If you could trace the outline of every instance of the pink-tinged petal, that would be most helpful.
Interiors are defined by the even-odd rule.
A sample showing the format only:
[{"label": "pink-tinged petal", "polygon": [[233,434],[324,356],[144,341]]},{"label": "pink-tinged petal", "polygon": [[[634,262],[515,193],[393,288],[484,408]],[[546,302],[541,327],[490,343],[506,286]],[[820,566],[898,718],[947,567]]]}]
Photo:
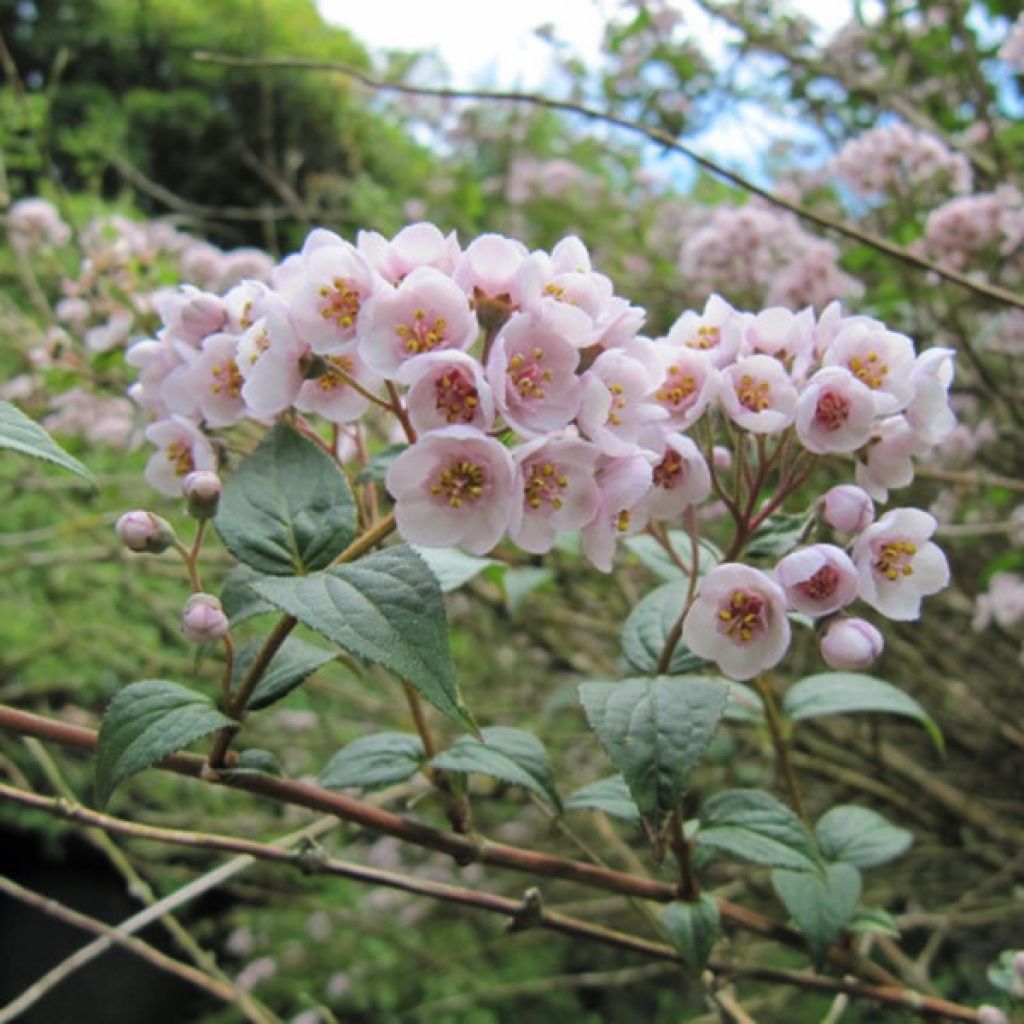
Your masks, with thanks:
[{"label": "pink-tinged petal", "polygon": [[859,582],[857,569],[846,553],[835,545],[819,544],[799,549],[784,557],[775,568],[775,580],[782,586],[790,607],[805,614],[815,617],[831,614],[856,600]]},{"label": "pink-tinged petal", "polygon": [[722,381],[718,394],[719,400],[727,416],[740,427],[755,433],[767,434],[780,432],[792,423],[797,403],[797,392],[788,375],[780,363],[770,356],[756,355],[747,357],[722,370]]}]

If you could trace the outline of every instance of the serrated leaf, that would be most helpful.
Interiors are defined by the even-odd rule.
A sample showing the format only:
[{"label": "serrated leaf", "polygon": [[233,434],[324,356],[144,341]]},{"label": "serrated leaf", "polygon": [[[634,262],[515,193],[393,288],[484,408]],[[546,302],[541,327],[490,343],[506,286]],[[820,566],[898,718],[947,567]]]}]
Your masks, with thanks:
[{"label": "serrated leaf", "polygon": [[[630,666],[638,671],[653,674],[657,672],[659,660],[667,638],[679,617],[685,604],[689,585],[684,581],[663,584],[648,594],[632,609],[623,626],[621,638],[623,653]],[[709,663],[693,654],[681,642],[676,645],[667,671],[667,675],[680,675],[698,670]]]},{"label": "serrated leaf", "polygon": [[356,521],[356,510],[348,482],[336,463],[320,447],[279,421],[226,482],[214,524],[224,544],[237,559],[258,572],[275,576],[298,574],[324,568],[351,542]]},{"label": "serrated leaf", "polygon": [[913,719],[923,726],[941,753],[944,748],[942,735],[937,725],[915,699],[888,683],[864,674],[849,672],[831,672],[818,674],[802,679],[788,690],[783,699],[783,713],[794,721],[830,715],[866,712],[877,712],[893,714]]},{"label": "serrated leaf", "polygon": [[719,909],[714,898],[704,892],[692,902],[673,902],[664,909],[660,918],[662,925],[680,954],[690,972],[699,975],[703,970],[721,930]]},{"label": "serrated leaf", "polygon": [[404,679],[442,713],[472,730],[476,726],[461,700],[451,662],[443,598],[437,580],[421,557],[406,546],[396,546],[364,556],[356,562],[306,576],[265,578],[252,584],[254,591],[355,656],[380,664]]},{"label": "serrated leaf", "polygon": [[399,732],[383,732],[359,738],[346,746],[333,757],[319,776],[319,784],[329,789],[340,789],[354,787],[370,788],[389,785],[404,781],[421,769],[425,756],[422,740],[417,735]]},{"label": "serrated leaf", "polygon": [[814,512],[807,514],[794,514],[782,513],[768,517],[756,531],[744,549],[744,557],[753,559],[776,560],[790,552],[804,540],[816,520]]},{"label": "serrated leaf", "polygon": [[841,863],[828,865],[824,874],[782,870],[772,872],[772,882],[776,892],[806,941],[815,960],[820,961],[831,944],[855,911],[861,892],[861,877],[859,871],[850,864]]},{"label": "serrated leaf", "polygon": [[479,773],[516,785],[523,786],[560,811],[562,805],[554,783],[552,768],[544,747],[536,737],[520,729],[496,726],[481,729],[481,740],[470,736],[460,736],[449,750],[435,756],[431,764],[442,770],[464,773]]},{"label": "serrated leaf", "polygon": [[663,677],[651,679],[633,679],[615,683],[590,682],[580,685],[580,698],[588,719],[612,761],[621,773],[641,813],[657,831],[664,818],[678,806],[684,782],[708,746],[724,711],[727,689],[721,682],[697,676]]},{"label": "serrated leaf", "polygon": [[[650,570],[666,582],[675,582],[689,578],[668,554],[658,541],[649,534],[641,533],[627,538],[623,544]],[[698,543],[698,574],[703,575],[720,560],[721,554],[709,541],[701,539]],[[690,541],[689,534],[681,530],[669,530],[668,538],[673,548],[686,565],[690,557]]]},{"label": "serrated leaf", "polygon": [[262,576],[244,564],[239,564],[228,574],[221,591],[221,601],[223,610],[228,616],[232,627],[258,615],[276,612],[275,606],[264,600],[252,590],[251,583]]},{"label": "serrated leaf", "polygon": [[437,580],[442,592],[447,593],[457,589],[488,568],[502,565],[498,560],[470,555],[457,548],[427,548],[411,545],[411,550],[415,551],[426,563]]},{"label": "serrated leaf", "polygon": [[356,482],[361,484],[372,482],[378,483],[383,482],[391,465],[410,445],[403,443],[399,443],[388,447],[374,456],[367,465],[360,470],[356,476]]},{"label": "serrated leaf", "polygon": [[564,805],[567,810],[595,810],[634,823],[639,823],[641,819],[640,811],[630,794],[627,786],[622,776],[617,774],[582,787],[567,798]]},{"label": "serrated leaf", "polygon": [[[282,699],[301,684],[308,676],[324,665],[336,659],[336,653],[315,646],[295,637],[288,637],[275,654],[253,692],[247,706],[248,710],[260,710]],[[248,670],[264,643],[263,638],[247,644],[238,654],[233,665],[231,688],[235,689]]]},{"label": "serrated leaf", "polygon": [[816,834],[824,857],[829,860],[850,863],[862,870],[881,865],[902,855],[911,845],[913,837],[909,831],[890,824],[883,816],[872,810],[850,805],[833,807],[818,820]]},{"label": "serrated leaf", "polygon": [[148,767],[218,729],[237,724],[216,709],[209,698],[174,682],[163,680],[149,680],[129,685],[118,693],[110,703],[101,725],[98,742],[95,787],[97,804],[102,807],[119,784]]},{"label": "serrated leaf", "polygon": [[42,427],[9,402],[0,400],[0,448],[4,448],[55,464],[85,479],[95,486],[95,480],[89,469],[59,446]]},{"label": "serrated leaf", "polygon": [[770,793],[754,789],[735,789],[716,794],[705,803],[700,816],[700,828],[696,837],[699,845],[723,851],[741,859],[768,866],[801,870],[820,870],[820,861],[814,839],[801,821],[793,812]]}]

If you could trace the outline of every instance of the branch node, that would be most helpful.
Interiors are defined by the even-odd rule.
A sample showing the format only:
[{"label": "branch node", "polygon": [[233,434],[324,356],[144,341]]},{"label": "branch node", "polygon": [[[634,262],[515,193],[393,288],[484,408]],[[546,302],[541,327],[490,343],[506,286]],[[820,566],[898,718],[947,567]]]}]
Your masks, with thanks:
[{"label": "branch node", "polygon": [[525,891],[520,908],[515,912],[506,929],[511,932],[516,932],[539,926],[543,919],[543,902],[540,890],[534,886]]}]

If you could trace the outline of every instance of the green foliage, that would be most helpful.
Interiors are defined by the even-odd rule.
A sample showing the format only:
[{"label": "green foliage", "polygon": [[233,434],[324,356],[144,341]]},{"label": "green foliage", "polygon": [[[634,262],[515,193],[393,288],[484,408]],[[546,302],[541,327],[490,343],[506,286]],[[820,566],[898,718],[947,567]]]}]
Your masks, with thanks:
[{"label": "green foliage", "polygon": [[724,710],[727,690],[721,682],[698,676],[627,680],[613,683],[591,682],[580,684],[580,699],[588,720],[614,764],[620,771],[639,809],[655,830],[679,806],[685,781],[710,743]]},{"label": "green foliage", "polygon": [[92,473],[80,462],[57,445],[46,431],[9,402],[0,401],[0,447],[12,450],[53,463],[82,477],[91,483],[95,482]]},{"label": "green foliage", "polygon": [[[646,532],[626,538],[624,544],[644,565],[663,580],[671,583],[688,577],[657,540]],[[700,538],[698,545],[698,574],[703,575],[720,560],[721,554],[707,538]],[[688,565],[690,557],[690,535],[682,530],[669,530],[666,535],[675,553]]]},{"label": "green foliage", "polygon": [[451,748],[435,757],[431,763],[439,769],[467,774],[479,773],[528,789],[557,810],[561,810],[561,801],[555,785],[552,766],[542,743],[532,734],[516,728],[495,726],[481,729],[480,739],[470,736],[459,737]]},{"label": "green foliage", "polygon": [[412,545],[413,550],[425,561],[437,580],[442,592],[447,593],[459,588],[479,574],[492,567],[502,565],[497,560],[470,555],[456,548],[424,548]]},{"label": "green foliage", "polygon": [[236,724],[215,709],[209,698],[176,683],[164,680],[148,680],[130,685],[117,694],[106,711],[100,731],[97,752],[95,787],[96,802],[101,807],[105,805],[114,789],[124,781],[160,760],[218,729]]},{"label": "green foliage", "polygon": [[640,811],[630,794],[628,786],[622,776],[618,774],[581,787],[567,798],[564,805],[567,810],[587,810],[598,811],[634,823],[639,823],[641,819]]},{"label": "green foliage", "polygon": [[861,869],[872,868],[888,862],[902,855],[912,845],[913,837],[909,831],[892,825],[881,815],[869,809],[848,805],[841,805],[832,808],[819,819],[815,830],[824,857],[829,860],[845,862]]},{"label": "green foliage", "polygon": [[662,912],[660,918],[661,924],[678,950],[690,972],[699,977],[707,962],[714,944],[721,931],[720,916],[717,903],[713,897],[705,893],[700,895],[693,902],[672,902]]},{"label": "green foliage", "polygon": [[[248,710],[261,710],[284,698],[314,672],[335,659],[336,654],[305,642],[295,637],[288,637],[272,658],[252,693],[247,705]],[[263,645],[263,640],[254,640],[240,651],[234,661],[231,684],[233,691],[245,676]]]},{"label": "green foliage", "polygon": [[422,740],[415,734],[396,732],[382,732],[358,738],[338,752],[325,767],[318,778],[319,784],[330,789],[339,789],[352,787],[373,788],[405,781],[421,769],[425,756]]},{"label": "green foliage", "polygon": [[849,863],[828,864],[824,874],[776,869],[772,874],[772,882],[777,894],[805,939],[815,960],[820,961],[845,924],[852,916],[860,899],[861,879],[859,871]]},{"label": "green foliage", "polygon": [[[678,620],[685,605],[689,587],[688,583],[681,581],[662,585],[647,595],[632,609],[622,628],[622,651],[630,666],[638,671],[653,674],[657,673],[660,658],[668,636]],[[695,655],[679,641],[673,651],[667,670],[667,675],[680,675],[698,670],[709,663]]]},{"label": "green foliage", "polygon": [[347,480],[332,458],[314,444],[280,421],[232,474],[225,485],[214,524],[228,550],[243,563],[261,573],[278,576],[307,572],[327,567],[352,541],[356,518],[355,504]]}]

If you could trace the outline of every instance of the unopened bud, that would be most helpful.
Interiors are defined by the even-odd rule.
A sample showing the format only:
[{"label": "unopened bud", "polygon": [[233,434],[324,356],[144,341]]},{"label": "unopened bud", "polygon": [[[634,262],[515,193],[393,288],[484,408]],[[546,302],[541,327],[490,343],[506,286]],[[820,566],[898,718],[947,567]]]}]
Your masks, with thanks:
[{"label": "unopened bud", "polygon": [[216,514],[222,489],[222,483],[217,474],[211,471],[200,470],[191,472],[185,476],[182,487],[189,513],[194,519],[203,520],[211,518]]},{"label": "unopened bud", "polygon": [[827,665],[836,670],[861,670],[869,667],[880,655],[884,647],[884,641],[881,633],[870,622],[857,618],[839,618],[830,622],[820,640],[820,650],[823,658]]},{"label": "unopened bud", "polygon": [[978,1011],[978,1018],[979,1024],[1009,1024],[1008,1018],[1004,1012],[995,1006],[989,1005],[982,1005]]},{"label": "unopened bud", "polygon": [[862,488],[854,485],[839,485],[830,489],[824,496],[822,504],[822,516],[825,522],[841,533],[850,534],[859,533],[873,522],[875,511],[872,499]]},{"label": "unopened bud", "polygon": [[220,601],[213,595],[202,593],[192,594],[186,603],[181,620],[181,629],[186,638],[197,643],[206,643],[226,635],[229,629],[229,621],[222,609]]},{"label": "unopened bud", "polygon": [[720,445],[715,445],[712,450],[714,468],[722,470],[727,470],[731,468],[733,459],[731,451],[727,447]]},{"label": "unopened bud", "polygon": [[120,540],[126,548],[137,553],[150,553],[157,554],[166,550],[175,543],[176,537],[173,529],[167,521],[144,510],[133,510],[122,515],[117,521],[115,529]]}]

